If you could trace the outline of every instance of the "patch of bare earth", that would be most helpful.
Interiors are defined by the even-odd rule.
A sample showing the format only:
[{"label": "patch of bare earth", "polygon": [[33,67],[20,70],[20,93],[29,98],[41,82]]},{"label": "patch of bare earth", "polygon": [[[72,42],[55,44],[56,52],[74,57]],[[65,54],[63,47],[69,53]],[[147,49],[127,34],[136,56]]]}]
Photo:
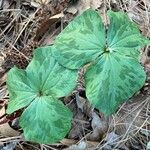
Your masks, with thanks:
[{"label": "patch of bare earth", "polygon": [[31,60],[33,50],[37,47],[52,44],[54,39],[73,18],[88,8],[92,8],[98,10],[103,17],[103,21],[107,24],[107,18],[106,13],[109,8],[115,11],[120,10],[126,12],[130,18],[132,20],[138,25],[143,35],[150,38],[150,4],[149,0],[78,0],[78,2],[75,0],[17,0],[0,0],[0,77],[0,149],[3,150],[64,150],[62,149],[71,150],[109,150],[113,149],[122,150],[145,150],[150,140],[150,48],[146,47],[141,50],[141,62],[145,68],[147,75],[147,79],[143,88],[131,98],[128,102],[124,103],[116,113],[110,117],[106,117],[101,113],[91,107],[85,96],[84,82],[82,76],[85,70],[81,70],[77,88],[69,96],[62,99],[67,106],[71,109],[74,115],[70,132],[63,140],[58,143],[51,145],[37,144],[25,141],[22,135],[22,131],[18,125],[18,119],[21,114],[21,111],[15,113],[9,116],[5,114],[5,111],[9,97],[6,85],[6,72],[15,65],[21,68],[25,68]]}]

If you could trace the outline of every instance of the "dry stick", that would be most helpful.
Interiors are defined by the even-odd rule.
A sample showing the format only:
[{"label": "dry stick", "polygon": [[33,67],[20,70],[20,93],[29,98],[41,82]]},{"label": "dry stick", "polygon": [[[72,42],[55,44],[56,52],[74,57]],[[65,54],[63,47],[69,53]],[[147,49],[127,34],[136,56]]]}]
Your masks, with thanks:
[{"label": "dry stick", "polygon": [[2,142],[14,140],[23,140],[22,136],[17,136],[13,137],[9,137],[0,139],[0,142]]},{"label": "dry stick", "polygon": [[119,113],[123,108],[126,104],[126,103],[127,102],[123,103],[116,113],[116,116],[120,114]]},{"label": "dry stick", "polygon": [[[28,21],[18,36],[14,43],[14,45],[15,45],[22,33],[30,22],[31,20],[34,16],[39,10],[41,8],[37,9],[35,13],[33,14],[31,18],[30,17]],[[4,35],[5,31],[8,29],[17,18],[19,14],[19,12],[16,16],[9,24],[5,29],[0,35],[0,36]],[[10,43],[7,41],[11,47],[12,47],[18,52],[28,61],[29,61],[29,58],[21,52],[15,47]]]},{"label": "dry stick", "polygon": [[4,32],[5,34],[6,30],[8,30],[8,29],[17,18],[19,14],[19,12],[16,16],[15,18],[14,16],[14,18],[8,25],[0,35],[0,38],[3,34],[4,36]]},{"label": "dry stick", "polygon": [[20,149],[23,150],[24,150],[22,145],[18,142],[17,144],[18,144]]},{"label": "dry stick", "polygon": [[[116,126],[125,125],[129,125],[131,123],[120,123],[116,124]],[[140,127],[136,125],[131,125],[135,128],[137,128],[135,130],[139,129]],[[141,130],[145,130],[147,129],[143,129]],[[146,120],[148,120],[147,118]]]},{"label": "dry stick", "polygon": [[[122,140],[126,138],[125,137],[127,136],[127,134],[132,126],[137,117],[140,113],[143,108],[145,107],[146,103],[145,103],[137,113],[135,117],[134,116],[132,123],[131,121],[130,125],[127,130],[122,139]],[[149,96],[146,100],[147,102],[150,98],[150,97]],[[120,145],[118,144],[113,148],[115,148]]]},{"label": "dry stick", "polygon": [[[8,44],[19,53],[28,61],[29,61],[29,58],[24,54],[20,51],[13,45],[8,41],[10,40],[7,40],[7,41]],[[4,33],[5,38],[7,39],[7,38]]]},{"label": "dry stick", "polygon": [[108,25],[107,12],[106,14],[107,9],[107,7],[106,9],[107,4],[106,0],[104,0],[104,11],[103,9],[104,13],[103,11],[104,15],[104,23],[107,23],[104,25]]},{"label": "dry stick", "polygon": [[[29,37],[30,33],[31,35],[32,30],[28,31],[30,32],[25,32],[24,39],[24,41],[26,44]],[[28,17],[23,14],[20,15],[25,19],[28,20]],[[33,20],[32,20],[33,24],[37,22]],[[29,13],[26,11],[25,9],[25,13]],[[23,18],[21,21],[23,22]],[[24,24],[23,23],[23,25],[24,25]]]},{"label": "dry stick", "polygon": [[[126,132],[122,138],[114,148],[117,148],[122,142],[122,145],[124,140],[127,141],[133,137],[130,136],[129,138],[129,134],[131,131],[129,133],[129,129],[133,126],[132,124],[132,122]],[[132,132],[137,131],[137,129],[133,129]],[[137,112],[137,116],[140,112],[140,110],[138,114]],[[135,116],[134,120],[137,118]],[[133,121],[133,122],[134,122],[135,121]],[[139,128],[139,127],[138,126],[138,128]]]},{"label": "dry stick", "polygon": [[[146,9],[145,13],[146,11],[146,17],[147,21],[145,21],[145,22],[148,26],[150,21],[149,16],[149,12],[147,6],[146,8],[146,4],[145,0],[143,0],[145,11]],[[148,53],[148,46],[146,46],[145,53],[147,54]],[[147,36],[150,32],[150,28],[148,28]],[[146,58],[147,56],[146,54]],[[149,6],[150,6],[150,5],[149,4]],[[146,26],[146,25],[145,24],[145,26]],[[148,59],[149,58],[147,58],[147,59]]]},{"label": "dry stick", "polygon": [[33,148],[34,148],[34,150],[36,149],[39,150],[41,150],[35,146],[31,143],[32,144],[25,142],[27,141],[23,141],[21,144],[29,146]]},{"label": "dry stick", "polygon": [[139,129],[132,135],[134,136],[140,131],[147,121],[148,119],[147,117],[146,119],[140,127],[138,127]]},{"label": "dry stick", "polygon": [[[150,113],[149,107],[150,109],[150,103],[149,103],[146,110],[146,117],[147,115],[150,120],[150,115],[147,114]],[[148,125],[146,123],[146,129],[148,132],[148,129],[147,128],[150,123],[149,121],[147,122],[149,122]],[[146,136],[147,137],[147,141],[150,139],[148,138],[150,137]]]},{"label": "dry stick", "polygon": [[[120,139],[121,135],[120,137],[114,139],[110,142],[106,142],[103,146],[100,147],[101,149],[105,147],[107,145],[111,143],[115,144],[116,143],[117,144],[119,142],[114,142],[119,139]],[[98,147],[97,146],[97,148],[98,148]]]},{"label": "dry stick", "polygon": [[[133,139],[132,137],[129,137],[127,136],[127,138],[123,140],[120,141],[116,141],[117,139],[120,139],[123,135],[119,137],[112,140],[111,143],[116,144],[120,146],[119,144],[124,142],[127,142],[128,140]],[[104,148],[107,144],[110,144],[108,142],[103,145],[103,146],[100,147],[101,149]],[[134,131],[134,130],[133,130]],[[116,142],[115,141],[116,141]],[[97,148],[98,148],[98,147]]]},{"label": "dry stick", "polygon": [[[138,108],[143,105],[143,103],[146,103],[146,101],[148,101],[148,98],[142,102],[137,108],[134,109],[130,113],[133,113]],[[102,144],[102,142],[104,142],[104,140],[106,139],[107,136],[99,143],[96,148],[99,148],[100,145]],[[121,119],[122,122],[126,117],[128,117],[130,114],[125,115],[125,117],[123,119]],[[131,137],[127,139],[122,140],[121,142],[124,142],[127,141],[128,139],[131,139]],[[107,132],[106,135],[109,133],[111,126],[110,125]],[[114,122],[113,124],[115,123],[115,116],[113,116],[113,122]],[[105,146],[109,143],[104,144],[101,148]],[[112,124],[112,120],[110,124]],[[118,142],[115,142],[115,143],[118,143]],[[117,122],[116,122],[118,124]],[[146,105],[146,104],[145,104]],[[120,120],[119,121],[120,121]],[[115,139],[116,140],[116,139]]]},{"label": "dry stick", "polygon": [[11,47],[17,51],[19,53],[29,62],[29,57],[28,57],[20,51],[10,43],[9,43]]},{"label": "dry stick", "polygon": [[0,0],[0,9],[3,9],[3,6],[4,0]]},{"label": "dry stick", "polygon": [[73,119],[73,121],[82,123],[83,124],[88,124],[89,122],[84,120],[78,119]]},{"label": "dry stick", "polygon": [[21,11],[21,9],[2,9],[4,10],[0,10],[0,12],[4,12],[17,11]]},{"label": "dry stick", "polygon": [[145,100],[141,103],[140,102],[139,106],[131,110],[131,112],[126,115],[122,118],[120,118],[122,119],[118,121],[122,121],[126,118],[136,110],[141,106],[147,101],[147,99]]},{"label": "dry stick", "polygon": [[[64,138],[62,141],[61,139],[60,143],[59,143],[51,144],[52,145],[57,145],[55,146],[60,145],[60,144],[61,143],[61,145],[70,146],[71,145],[81,143],[79,142],[81,141],[85,138],[83,137],[80,141],[77,140],[68,139]],[[92,145],[96,145],[100,142],[91,141],[88,141],[87,139],[87,144]]]},{"label": "dry stick", "polygon": [[38,8],[33,15],[29,18],[28,22],[26,22],[25,26],[23,28],[16,39],[14,43],[14,46],[22,34],[23,32],[26,28],[30,22],[34,17],[35,15],[41,8]]},{"label": "dry stick", "polygon": [[[135,141],[136,143],[137,141],[144,145],[145,145],[142,141],[140,137],[140,140],[139,138],[137,139],[133,138],[136,136],[132,137],[131,135],[129,138],[129,134],[126,139],[127,139],[128,142],[130,139],[130,144],[131,142],[133,146]],[[119,145],[121,143],[120,141]],[[142,150],[144,150],[143,148]],[[133,131],[134,131],[134,130],[133,129]],[[147,146],[145,146],[145,147],[146,147]]]}]

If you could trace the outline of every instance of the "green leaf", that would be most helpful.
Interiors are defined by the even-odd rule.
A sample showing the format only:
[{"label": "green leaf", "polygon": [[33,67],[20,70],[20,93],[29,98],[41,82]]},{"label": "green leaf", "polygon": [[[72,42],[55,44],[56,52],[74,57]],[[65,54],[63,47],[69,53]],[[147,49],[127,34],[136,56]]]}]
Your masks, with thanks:
[{"label": "green leaf", "polygon": [[76,86],[77,76],[77,70],[69,70],[59,64],[58,63],[51,55],[51,48],[53,47],[48,46],[46,47],[45,47],[37,49],[35,53],[34,54],[34,58],[28,66],[27,69],[26,68],[28,78],[33,82],[44,95],[52,95],[55,97],[62,97],[69,94],[75,87]]},{"label": "green leaf", "polygon": [[31,82],[26,76],[26,72],[23,70],[15,67],[11,69],[7,75],[7,85],[9,93],[9,102],[7,110],[7,113],[10,114],[17,110],[27,106],[28,105],[34,100],[37,95],[38,91],[39,90],[34,87]]},{"label": "green leaf", "polygon": [[150,44],[150,40],[149,40],[141,35],[139,30],[135,23],[131,22],[125,13],[121,12],[114,12],[110,10],[109,12],[108,10],[108,14],[110,21],[110,23],[107,34],[107,41],[108,47],[110,51],[115,51],[121,54],[130,56],[131,57],[138,58],[138,57],[140,53],[138,50],[142,47],[148,44]]},{"label": "green leaf", "polygon": [[146,75],[141,65],[134,59],[130,57],[124,56],[117,53],[106,53],[101,56],[97,63],[90,67],[87,71],[85,75],[86,90],[86,94],[89,100],[96,108],[100,110],[107,115],[109,115],[115,112],[119,105],[123,102],[127,100],[137,91],[142,87],[145,81],[146,77]]},{"label": "green leaf", "polygon": [[[108,29],[104,29],[104,26],[101,19],[96,11],[92,10],[87,10],[82,14],[70,23],[62,33],[56,38],[55,45],[53,50],[53,54],[59,63],[71,69],[79,68],[84,66],[88,61],[91,65],[85,76],[86,94],[90,102],[97,108],[101,111],[108,115],[116,111],[117,107],[123,102],[125,101],[141,88],[144,83],[145,79],[145,74],[143,69],[138,61],[139,61],[140,48],[146,45],[150,44],[150,40],[142,36],[137,26],[132,22],[130,20],[124,12],[118,12],[108,11],[108,15],[110,22]],[[106,30],[107,34],[104,34]]]},{"label": "green leaf", "polygon": [[90,62],[96,58],[102,53],[105,46],[105,32],[101,17],[99,15],[96,11],[90,9],[86,11],[80,16],[79,16],[72,21],[58,36],[55,41],[54,44],[53,54],[54,56],[60,64],[71,69],[78,69],[85,64],[89,62]]},{"label": "green leaf", "polygon": [[57,100],[52,97],[48,96],[43,96],[41,97],[37,97],[25,110],[22,115],[20,119],[20,124],[24,131],[24,135],[26,140],[33,141],[40,143],[50,144],[60,140],[64,137],[71,127],[71,122],[72,114],[68,108],[64,106],[62,102]]},{"label": "green leaf", "polygon": [[76,85],[77,75],[77,70],[69,70],[62,66],[58,64],[58,63],[51,55],[51,46],[39,48],[35,51],[34,56],[32,60],[28,66],[25,71],[15,67],[10,70],[8,74],[7,83],[10,96],[10,100],[8,104],[7,113],[10,114],[17,110],[22,108],[27,107],[25,111],[22,115],[20,124],[23,128],[26,139],[29,140],[41,143],[52,143],[64,138],[70,128],[71,124],[71,112],[64,106],[62,102],[57,99],[66,95],[67,95],[74,89]]}]

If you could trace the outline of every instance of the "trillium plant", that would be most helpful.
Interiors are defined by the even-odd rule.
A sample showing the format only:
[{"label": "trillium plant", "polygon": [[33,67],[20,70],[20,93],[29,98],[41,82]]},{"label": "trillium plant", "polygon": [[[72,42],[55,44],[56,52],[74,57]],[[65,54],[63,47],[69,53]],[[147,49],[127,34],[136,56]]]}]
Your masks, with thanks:
[{"label": "trillium plant", "polygon": [[141,35],[139,30],[135,24],[129,20],[126,14],[122,12],[118,12],[108,11],[108,15],[110,23],[108,28],[104,27],[102,20],[98,13],[92,9],[86,11],[80,16],[79,16],[67,26],[63,32],[56,38],[54,45],[53,51],[53,55],[60,64],[72,70],[79,69],[85,65],[89,63],[90,65],[86,72],[84,77],[85,81],[86,91],[86,95],[91,104],[98,109],[107,115],[109,115],[116,111],[116,110],[121,103],[127,100],[136,92],[142,87],[145,81],[146,77],[145,73],[142,67],[139,62],[140,48],[150,43],[150,41]]},{"label": "trillium plant", "polygon": [[109,24],[108,28],[104,26],[101,18],[96,11],[90,9],[74,19],[58,36],[54,42],[53,46],[42,47],[35,50],[33,59],[25,70],[19,69],[15,67],[10,70],[8,74],[7,81],[10,99],[8,104],[7,113],[10,114],[20,109],[24,110],[20,118],[20,125],[23,130],[25,139],[31,141],[50,144],[50,143],[54,143],[64,138],[71,128],[72,112],[63,103],[59,98],[66,96],[76,87],[76,82],[78,74],[78,70],[88,64],[84,78],[85,79],[86,93],[87,98],[93,106],[101,111],[106,115],[109,115],[115,112],[119,106],[121,104],[127,100],[144,85],[146,79],[146,75],[143,68],[139,62],[140,48],[150,44],[150,40],[142,36],[139,30],[134,23],[130,21],[126,14],[119,12],[108,11]]},{"label": "trillium plant", "polygon": [[33,59],[25,70],[18,69],[15,67],[10,70],[8,74],[7,81],[8,88],[10,97],[10,100],[8,106],[7,113],[10,114],[19,109],[26,107],[20,118],[20,126],[23,128],[25,139],[36,142],[41,143],[53,143],[62,139],[67,133],[71,127],[72,113],[58,98],[69,94],[74,88],[76,84],[77,72],[76,70],[69,70],[62,66],[58,64],[58,63],[51,55],[50,51],[52,47],[43,47],[45,48],[40,48],[35,51]]}]

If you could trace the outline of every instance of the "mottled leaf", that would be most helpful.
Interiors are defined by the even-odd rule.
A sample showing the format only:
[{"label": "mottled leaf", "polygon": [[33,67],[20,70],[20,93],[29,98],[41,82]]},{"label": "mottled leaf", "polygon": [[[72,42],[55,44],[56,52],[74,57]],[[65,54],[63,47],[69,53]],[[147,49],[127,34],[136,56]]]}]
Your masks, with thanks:
[{"label": "mottled leaf", "polygon": [[10,114],[17,110],[27,106],[28,105],[34,100],[37,95],[38,91],[39,90],[32,86],[32,82],[26,77],[26,72],[23,70],[15,67],[11,69],[7,75],[7,85],[9,92],[9,102],[7,110],[7,113]]},{"label": "mottled leaf", "polygon": [[125,101],[129,99],[132,95],[142,87],[145,81],[146,77],[146,75],[142,67],[137,60],[130,57],[124,56],[117,53],[107,53],[103,54],[97,62],[97,63],[90,67],[87,71],[85,76],[86,90],[86,94],[89,100],[95,107],[103,112],[107,115],[109,115],[115,112],[119,105],[120,104]]},{"label": "mottled leaf", "polygon": [[145,79],[145,75],[144,71],[139,62],[140,48],[146,45],[150,44],[150,40],[144,37],[140,32],[138,28],[128,17],[125,13],[121,12],[114,12],[110,10],[107,12],[110,23],[107,29],[105,29],[101,19],[96,11],[92,10],[87,10],[82,14],[70,23],[66,28],[56,39],[53,54],[59,63],[71,69],[79,68],[83,66],[88,62],[91,64],[90,69],[88,69],[85,78],[86,90],[86,94],[90,102],[97,108],[101,111],[108,115],[116,111],[116,110],[120,104],[128,99],[136,92],[141,88],[144,83]]},{"label": "mottled leaf", "polygon": [[35,51],[34,56],[32,60],[28,66],[25,71],[15,67],[10,70],[8,74],[7,82],[10,98],[8,105],[7,112],[9,114],[15,111],[24,107],[27,107],[21,116],[21,120],[20,124],[24,130],[24,134],[27,140],[29,140],[41,143],[51,143],[56,142],[64,137],[67,133],[70,128],[71,124],[71,113],[68,108],[65,107],[62,102],[58,100],[58,98],[69,94],[76,86],[77,72],[76,70],[69,70],[58,64],[58,63],[51,55],[51,47],[49,46],[47,47],[39,48]]},{"label": "mottled leaf", "polygon": [[107,14],[108,14],[110,21],[110,23],[107,34],[107,39],[108,49],[111,51],[115,51],[121,54],[130,56],[131,57],[138,58],[138,57],[140,53],[138,50],[142,47],[148,44],[150,44],[150,40],[146,39],[148,38],[143,37],[135,23],[131,22],[125,13],[121,12],[114,12],[110,10]]},{"label": "mottled leaf", "polygon": [[69,130],[71,126],[71,122],[72,114],[68,108],[64,106],[62,102],[57,100],[52,97],[48,96],[40,96],[42,97],[37,97],[25,110],[22,115],[20,119],[20,124],[24,131],[24,135],[26,140],[33,141],[35,141],[39,143],[44,143],[48,144],[53,143],[62,139],[66,134]]},{"label": "mottled leaf", "polygon": [[48,47],[39,48],[35,51],[34,56],[34,58],[28,66],[27,69],[26,68],[28,78],[33,82],[44,95],[52,95],[55,97],[62,97],[69,94],[75,87],[76,86],[77,74],[77,70],[69,70],[59,64],[58,63],[51,55],[51,48],[50,46],[46,46]]},{"label": "mottled leaf", "polygon": [[105,46],[105,32],[101,17],[99,15],[96,11],[90,9],[86,11],[80,16],[79,16],[72,21],[58,36],[55,41],[54,44],[53,54],[59,63],[71,69],[78,69],[85,64],[93,60],[103,52],[104,51],[102,51]]}]

